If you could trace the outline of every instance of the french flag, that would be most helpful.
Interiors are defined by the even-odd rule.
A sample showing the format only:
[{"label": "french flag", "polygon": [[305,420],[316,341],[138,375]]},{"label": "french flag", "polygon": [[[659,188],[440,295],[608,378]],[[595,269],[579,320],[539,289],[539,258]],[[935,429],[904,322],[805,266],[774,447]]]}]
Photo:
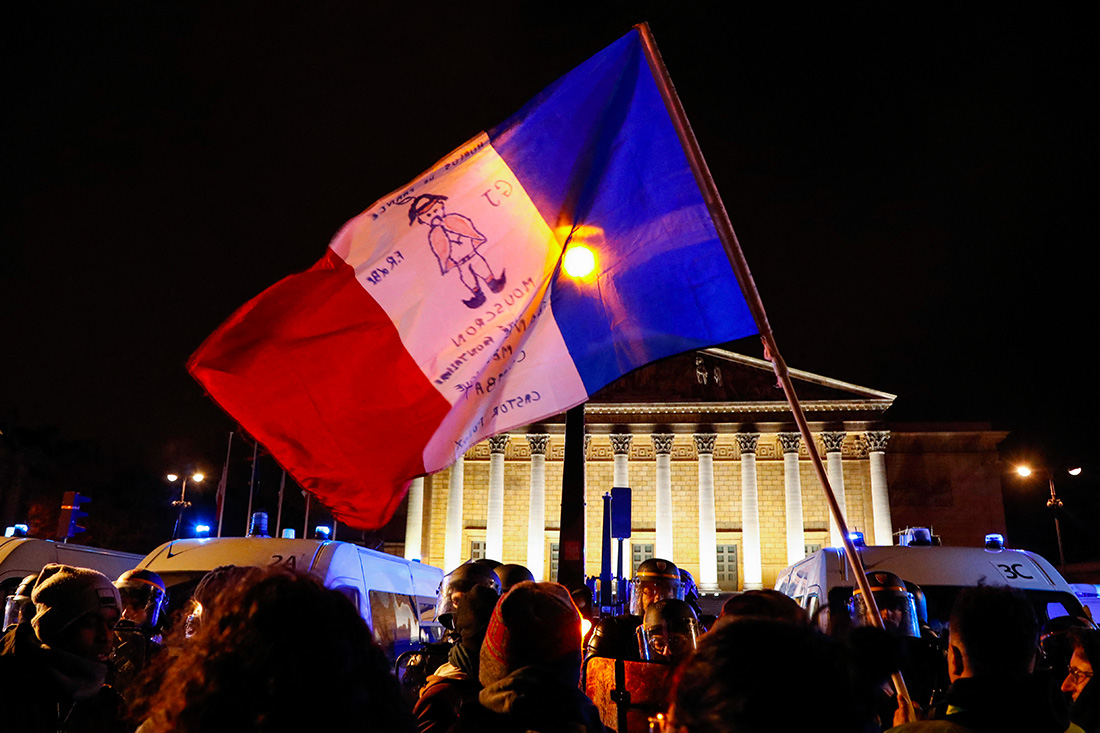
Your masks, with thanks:
[{"label": "french flag", "polygon": [[[557,415],[629,371],[663,357],[740,338],[757,331],[650,69],[637,28],[553,84],[506,122],[464,144],[409,184],[374,203],[337,232],[324,257],[309,270],[283,279],[240,308],[193,353],[187,368],[217,403],[263,444],[298,483],[325,503],[338,519],[356,527],[378,528],[391,517],[412,478],[441,470],[482,439]],[[570,276],[562,262],[584,249],[591,253],[589,273]]]}]

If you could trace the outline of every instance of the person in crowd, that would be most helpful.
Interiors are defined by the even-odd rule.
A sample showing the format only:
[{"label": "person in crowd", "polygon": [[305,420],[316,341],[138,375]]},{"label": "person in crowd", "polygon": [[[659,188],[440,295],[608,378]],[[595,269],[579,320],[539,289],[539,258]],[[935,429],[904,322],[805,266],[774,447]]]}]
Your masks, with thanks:
[{"label": "person in crowd", "polygon": [[701,593],[691,573],[683,567],[679,569],[681,581],[681,593],[684,601],[688,603],[694,611],[699,622],[704,630],[709,629],[718,618],[711,614],[705,613],[699,604]]},{"label": "person in crowd", "polygon": [[38,573],[25,576],[16,589],[15,593],[6,598],[3,623],[0,629],[6,631],[24,621],[30,621],[35,613],[34,605],[31,599],[31,592],[38,578]]},{"label": "person in crowd", "polygon": [[94,570],[59,564],[49,564],[43,568],[30,594],[35,610],[34,618],[9,629],[0,640],[0,715],[4,729],[26,733],[84,732],[111,733],[126,731],[123,699],[105,683],[108,671],[107,661],[113,644],[112,629],[122,615],[118,591],[108,577]]},{"label": "person in crowd", "polygon": [[485,585],[473,585],[453,612],[453,626],[457,639],[450,649],[447,661],[428,677],[413,710],[419,733],[442,733],[456,729],[463,704],[475,704],[482,685],[479,680],[480,652],[491,615],[499,597],[495,589]]},{"label": "person in crowd", "polygon": [[800,625],[808,625],[810,621],[808,613],[795,600],[784,594],[771,589],[749,590],[729,598],[723,606],[719,618],[738,617],[736,618],[754,617],[781,620]]},{"label": "person in crowd", "polygon": [[1048,620],[1041,627],[1039,638],[1039,653],[1036,664],[1036,671],[1045,670],[1060,684],[1066,677],[1068,666],[1075,647],[1072,632],[1076,629],[1090,629],[1095,628],[1091,622],[1084,618],[1067,615],[1063,615]]},{"label": "person in crowd", "polygon": [[646,610],[642,622],[637,631],[640,657],[642,661],[676,665],[680,663],[695,651],[699,638],[705,631],[692,607],[687,602],[674,599],[665,599],[651,604]]},{"label": "person in crowd", "polygon": [[650,558],[640,563],[631,582],[629,613],[602,619],[593,631],[587,642],[585,657],[606,657],[636,661],[640,660],[636,632],[641,623],[646,610],[652,603],[667,599],[683,600],[683,596],[680,572],[676,565],[670,561],[657,558]]},{"label": "person in crowd", "polygon": [[[861,651],[873,658],[887,643],[891,648],[886,657],[893,657],[894,669],[890,672],[901,671],[910,699],[919,705],[928,705],[936,694],[947,687],[942,654],[938,647],[938,639],[930,633],[927,637],[922,634],[920,609],[923,605],[924,597],[917,584],[908,583],[894,573],[880,570],[867,573],[866,579],[885,631],[892,639],[875,641],[873,634],[857,633],[849,635],[853,645],[863,644]],[[871,606],[858,585],[848,603],[851,625],[855,630],[873,626]],[[894,681],[884,681],[877,708],[881,719],[888,728],[898,704]],[[917,592],[922,602],[920,607],[917,602]],[[868,648],[878,644],[879,650]]]},{"label": "person in crowd", "polygon": [[548,733],[562,731],[581,733],[604,733],[596,707],[578,688],[581,658],[581,618],[566,587],[554,583],[519,583],[500,599],[493,611],[480,654],[479,678],[483,687],[478,696],[478,705],[463,705],[457,730],[463,733]]},{"label": "person in crowd", "polygon": [[122,606],[122,615],[114,630],[116,641],[111,657],[113,667],[109,682],[128,700],[133,686],[144,669],[162,650],[160,627],[168,596],[166,586],[162,578],[155,572],[143,569],[133,569],[123,573],[114,583],[119,592]]},{"label": "person in crowd", "polygon": [[250,572],[222,590],[217,605],[204,611],[201,625],[163,676],[159,688],[139,704],[137,714],[143,721],[140,732],[212,733],[246,731],[268,733],[326,729],[347,731],[412,732],[412,719],[405,707],[383,650],[375,643],[368,628],[349,599],[338,591],[327,589],[311,576],[280,566],[271,566]]},{"label": "person in crowd", "polygon": [[436,612],[436,620],[447,629],[454,630],[454,614],[472,588],[478,586],[490,588],[499,596],[501,592],[501,582],[493,567],[489,567],[488,563],[493,561],[474,561],[464,563],[445,575],[439,588]]},{"label": "person in crowd", "polygon": [[1092,629],[1074,629],[1069,634],[1072,644],[1072,655],[1067,666],[1067,674],[1061,686],[1062,691],[1069,694],[1071,698],[1069,717],[1072,724],[1085,733],[1100,733],[1100,683],[1095,682],[1095,669],[1100,663],[1100,630]]},{"label": "person in crowd", "polygon": [[761,733],[779,730],[810,730],[831,733],[870,733],[877,730],[867,699],[856,686],[843,647],[806,624],[756,616],[724,617],[700,639],[697,652],[684,663],[673,685],[668,713],[662,729],[666,733]]},{"label": "person in crowd", "polygon": [[501,565],[493,569],[501,582],[501,594],[505,593],[512,587],[520,582],[527,581],[534,581],[534,576],[528,568],[522,565],[513,563]]},{"label": "person in crowd", "polygon": [[246,582],[256,569],[251,567],[228,565],[215,567],[204,575],[193,591],[185,624],[185,636],[189,638],[198,632],[205,617],[213,616],[220,598],[228,591]]},{"label": "person in crowd", "polygon": [[908,712],[899,706],[894,733],[945,730],[940,723],[945,721],[975,733],[1014,731],[1040,733],[1065,731],[1066,726],[1053,709],[1042,681],[1033,677],[1039,628],[1034,611],[1027,597],[1017,590],[1003,586],[980,586],[963,590],[956,599],[950,615],[947,666],[950,683],[945,700],[933,713],[933,721],[923,722],[902,721]]}]

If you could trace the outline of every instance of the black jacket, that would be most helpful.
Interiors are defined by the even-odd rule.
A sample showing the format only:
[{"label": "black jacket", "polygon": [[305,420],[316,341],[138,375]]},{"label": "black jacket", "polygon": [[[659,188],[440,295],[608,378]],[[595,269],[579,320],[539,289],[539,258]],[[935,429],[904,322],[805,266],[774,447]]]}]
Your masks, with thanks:
[{"label": "black jacket", "polygon": [[56,654],[39,642],[30,623],[25,622],[8,630],[0,639],[0,707],[4,729],[26,733],[120,733],[133,729],[122,722],[123,700],[108,686],[104,685],[88,697],[76,701],[64,690],[54,674]]}]

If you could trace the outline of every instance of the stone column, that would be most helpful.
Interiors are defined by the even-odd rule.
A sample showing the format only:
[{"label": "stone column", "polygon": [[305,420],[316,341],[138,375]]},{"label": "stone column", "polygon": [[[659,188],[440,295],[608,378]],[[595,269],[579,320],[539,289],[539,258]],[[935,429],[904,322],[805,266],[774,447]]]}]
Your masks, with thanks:
[{"label": "stone column", "polygon": [[545,581],[545,459],[549,444],[549,434],[530,434],[526,436],[531,449],[530,488],[526,566],[532,573],[536,581]]},{"label": "stone column", "polygon": [[[584,537],[585,577],[588,573],[587,564],[590,557],[598,556],[598,552],[593,552],[592,547],[600,547],[600,542],[592,542],[589,518],[590,506],[598,506],[602,508],[602,500],[591,501],[587,477],[587,461],[591,444],[591,435],[586,432],[584,436],[583,451],[583,461],[585,466],[584,475],[584,505],[583,509],[585,533]],[[602,518],[600,526],[602,530]]]},{"label": "stone column", "polygon": [[760,532],[758,490],[756,466],[756,453],[759,437],[758,433],[740,433],[736,435],[740,450],[742,490],[742,552],[744,564],[744,590],[756,590],[762,588],[762,553]]},{"label": "stone column", "polygon": [[462,534],[463,520],[464,457],[460,456],[451,467],[449,480],[443,570],[448,573],[463,562]]},{"label": "stone column", "polygon": [[698,583],[701,591],[719,591],[716,549],[717,544],[713,458],[717,434],[694,434],[698,465],[699,531],[699,572]]},{"label": "stone column", "polygon": [[805,545],[804,522],[802,507],[799,456],[800,434],[796,432],[779,433],[779,439],[783,453],[784,473],[787,561],[788,566],[805,558]]},{"label": "stone column", "polygon": [[[610,438],[613,452],[613,474],[612,487],[630,487],[629,470],[629,457],[633,436],[629,434],[611,434]],[[618,541],[612,540],[612,557],[611,564],[613,575],[616,571],[618,560]],[[631,574],[630,558],[624,557],[624,574],[628,579]],[[624,543],[625,547],[629,550],[629,543]]]},{"label": "stone column", "polygon": [[893,545],[893,532],[888,493],[885,460],[885,449],[890,433],[886,431],[874,431],[865,433],[865,442],[868,452],[870,473],[874,539],[874,545]]},{"label": "stone column", "polygon": [[[847,433],[841,432],[825,432],[821,434],[826,456],[826,464],[827,474],[838,505],[845,518],[845,522],[848,523],[846,507],[841,449]],[[837,524],[830,511],[830,546],[839,547],[844,544]]]},{"label": "stone column", "polygon": [[408,498],[404,557],[408,560],[422,560],[423,495],[424,491],[424,477],[417,477],[411,481],[408,493]]},{"label": "stone column", "polygon": [[490,452],[489,477],[486,526],[486,544],[485,557],[503,563],[504,503],[504,465],[506,448],[511,436],[506,434],[489,438]]},{"label": "stone column", "polygon": [[656,557],[673,561],[673,518],[670,456],[674,438],[673,434],[652,434],[652,439],[656,454],[656,508],[655,525],[656,535],[654,551]]}]

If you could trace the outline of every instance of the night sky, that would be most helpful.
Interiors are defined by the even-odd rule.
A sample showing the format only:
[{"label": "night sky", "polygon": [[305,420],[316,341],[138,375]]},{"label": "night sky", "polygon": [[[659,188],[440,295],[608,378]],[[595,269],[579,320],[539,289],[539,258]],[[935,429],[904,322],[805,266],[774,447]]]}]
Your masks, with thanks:
[{"label": "night sky", "polygon": [[[469,138],[506,118],[539,90],[643,20],[651,26],[737,231],[785,357],[791,366],[900,395],[889,416],[898,421],[982,421],[1013,432],[1012,444],[1052,462],[1095,463],[1097,390],[1095,275],[1096,125],[1087,108],[1097,91],[1096,17],[1082,5],[1071,8],[860,4],[843,8],[718,10],[728,3],[309,3],[43,3],[7,13],[3,45],[3,210],[0,249],[0,417],[26,425],[54,425],[65,437],[90,440],[157,472],[192,460],[217,476],[231,424],[183,369],[188,356],[235,308],[283,276],[312,265],[341,224]],[[758,343],[733,345],[756,356]]]}]

